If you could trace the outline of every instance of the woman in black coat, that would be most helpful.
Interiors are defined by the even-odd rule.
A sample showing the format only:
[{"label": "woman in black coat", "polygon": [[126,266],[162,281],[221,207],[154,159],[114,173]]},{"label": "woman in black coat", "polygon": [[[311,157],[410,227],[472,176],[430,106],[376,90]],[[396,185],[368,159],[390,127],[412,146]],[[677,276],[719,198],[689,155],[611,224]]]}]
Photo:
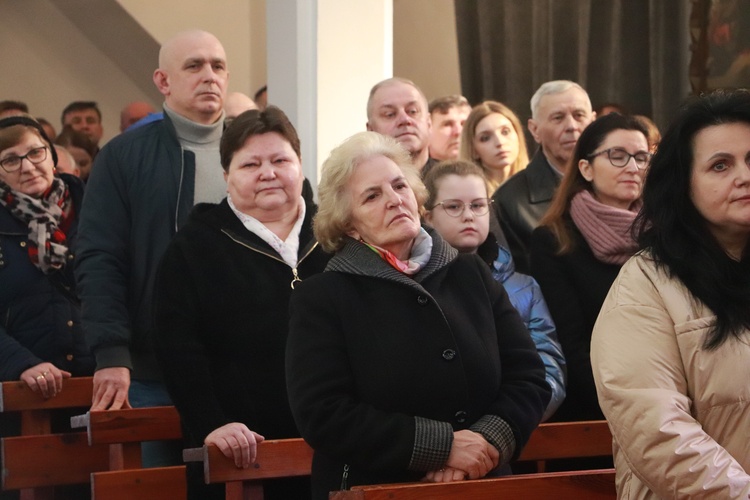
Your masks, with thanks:
[{"label": "woman in black coat", "polygon": [[[224,133],[221,143],[221,158],[230,195],[218,205],[197,205],[188,222],[174,237],[162,261],[156,282],[156,350],[168,390],[181,416],[188,446],[214,444],[239,467],[247,467],[254,461],[257,443],[265,439],[299,437],[289,408],[284,379],[284,355],[288,326],[288,301],[297,283],[323,270],[329,256],[323,252],[313,236],[311,222],[316,207],[303,201],[299,141],[292,125],[280,109],[271,106],[263,112],[249,111],[237,117]],[[266,486],[266,498],[301,498],[310,495],[307,480],[294,479]],[[191,498],[224,498],[222,489],[202,486],[202,469],[190,470],[189,491]]]},{"label": "woman in black coat", "polygon": [[632,117],[610,114],[600,118],[586,128],[579,139],[564,178],[546,215],[531,235],[531,274],[538,281],[556,326],[567,364],[568,375],[565,400],[551,419],[558,421],[600,420],[604,417],[598,403],[590,359],[591,334],[603,302],[622,265],[638,250],[630,229],[639,208],[644,175],[650,159],[645,127]]},{"label": "woman in black coat", "polygon": [[317,238],[325,248],[336,251],[325,272],[302,283],[292,294],[290,331],[287,349],[287,383],[292,410],[301,434],[315,450],[312,473],[313,498],[327,498],[328,492],[356,485],[420,480],[449,481],[478,478],[497,473],[520,451],[539,422],[550,397],[543,366],[530,337],[502,287],[494,280],[486,266],[476,255],[460,255],[434,232],[420,227],[419,210],[426,193],[404,150],[392,139],[373,132],[359,133],[334,150],[324,165],[319,191],[321,206],[314,225]]}]

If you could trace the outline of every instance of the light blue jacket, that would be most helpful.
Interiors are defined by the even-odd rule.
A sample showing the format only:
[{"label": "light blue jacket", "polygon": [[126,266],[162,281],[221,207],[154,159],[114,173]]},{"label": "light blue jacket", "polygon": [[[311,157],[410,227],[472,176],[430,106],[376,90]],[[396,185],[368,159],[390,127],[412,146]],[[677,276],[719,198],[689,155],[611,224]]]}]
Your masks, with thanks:
[{"label": "light blue jacket", "polygon": [[557,337],[556,328],[538,284],[533,277],[516,272],[513,260],[509,250],[498,244],[498,257],[491,264],[491,270],[495,279],[504,286],[509,296],[512,305],[516,308],[527,327],[545,366],[546,380],[552,391],[552,395],[543,417],[542,421],[546,421],[552,416],[563,401],[565,397],[566,364],[562,349]]}]

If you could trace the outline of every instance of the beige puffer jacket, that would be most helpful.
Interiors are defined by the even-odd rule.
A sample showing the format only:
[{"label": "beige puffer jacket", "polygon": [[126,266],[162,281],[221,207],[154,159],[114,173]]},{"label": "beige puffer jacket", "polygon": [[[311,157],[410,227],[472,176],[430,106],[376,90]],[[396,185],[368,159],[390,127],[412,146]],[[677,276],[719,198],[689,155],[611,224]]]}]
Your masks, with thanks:
[{"label": "beige puffer jacket", "polygon": [[617,474],[618,499],[748,499],[750,495],[750,400],[750,331],[745,341],[728,340],[714,352],[701,348],[706,332],[716,319],[711,311],[692,297],[682,283],[658,270],[648,255],[641,253],[630,259],[623,267],[604,303],[593,332],[591,347],[592,366],[600,404],[614,436],[613,449]]}]

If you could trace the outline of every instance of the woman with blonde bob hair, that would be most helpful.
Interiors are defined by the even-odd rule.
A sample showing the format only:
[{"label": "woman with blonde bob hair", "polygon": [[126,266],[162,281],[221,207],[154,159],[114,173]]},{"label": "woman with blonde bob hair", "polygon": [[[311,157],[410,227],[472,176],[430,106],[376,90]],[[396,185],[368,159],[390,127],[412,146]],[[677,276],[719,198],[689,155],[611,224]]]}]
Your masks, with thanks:
[{"label": "woman with blonde bob hair", "polygon": [[511,176],[526,168],[529,162],[527,148],[523,129],[517,115],[505,105],[496,101],[486,101],[474,107],[467,118],[462,131],[461,144],[459,157],[464,160],[471,161],[481,167],[490,185],[492,193]]},{"label": "woman with blonde bob hair", "polygon": [[327,252],[336,252],[343,246],[345,237],[350,228],[350,217],[353,199],[343,188],[353,173],[358,164],[369,158],[380,156],[388,158],[400,166],[406,181],[414,192],[420,211],[419,216],[423,214],[422,207],[427,198],[427,191],[422,183],[418,172],[413,166],[408,152],[393,141],[385,140],[383,135],[375,133],[355,135],[333,150],[323,166],[327,174],[321,179],[318,188],[320,202],[317,215],[314,222],[314,227],[317,240]]},{"label": "woman with blonde bob hair", "polygon": [[319,192],[320,208],[314,223],[316,237],[324,247],[336,252],[323,273],[299,283],[292,294],[286,362],[287,387],[293,415],[302,436],[315,450],[312,468],[313,499],[328,499],[328,491],[346,489],[352,485],[419,481],[447,482],[502,474],[511,458],[516,457],[541,418],[550,397],[544,367],[519,316],[481,258],[473,254],[459,254],[432,229],[421,226],[420,217],[425,191],[405,151],[394,139],[372,132],[361,132],[334,149],[323,167]]}]

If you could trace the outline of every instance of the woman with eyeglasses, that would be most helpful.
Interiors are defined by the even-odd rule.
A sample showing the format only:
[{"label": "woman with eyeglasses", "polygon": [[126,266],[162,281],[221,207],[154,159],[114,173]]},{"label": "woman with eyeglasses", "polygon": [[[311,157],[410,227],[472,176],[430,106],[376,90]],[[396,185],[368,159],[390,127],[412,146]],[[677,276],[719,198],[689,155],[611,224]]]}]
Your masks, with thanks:
[{"label": "woman with eyeglasses", "polygon": [[83,337],[73,275],[73,263],[77,229],[77,218],[83,193],[83,186],[79,179],[67,174],[58,174],[55,169],[57,158],[55,149],[39,123],[26,114],[0,120],[0,380],[21,380],[44,398],[53,397],[63,389],[67,377],[93,374],[94,363]]},{"label": "woman with eyeglasses", "polygon": [[567,364],[568,376],[566,399],[552,418],[558,421],[595,420],[604,418],[598,403],[589,354],[592,329],[604,299],[621,267],[639,248],[631,235],[631,226],[639,209],[644,176],[650,160],[647,132],[641,123],[634,118],[617,114],[608,114],[594,121],[581,134],[565,174],[548,211],[532,234],[531,243],[531,273],[538,281],[555,323]]},{"label": "woman with eyeglasses", "polygon": [[354,485],[421,481],[459,481],[503,473],[505,464],[518,455],[541,418],[550,396],[542,362],[519,316],[485,264],[475,255],[458,253],[433,230],[419,223],[426,192],[405,150],[392,138],[373,132],[361,132],[334,149],[324,164],[319,189],[320,207],[314,223],[316,237],[325,249],[335,252],[325,271],[300,283],[291,294],[289,338],[287,342],[286,369],[290,405],[302,437],[313,447],[312,486],[314,499],[328,499],[328,491],[346,489]]},{"label": "woman with eyeglasses", "polygon": [[519,313],[545,365],[546,381],[553,392],[542,420],[547,420],[557,409],[565,398],[565,360],[557,336],[555,326],[538,284],[528,275],[517,273],[509,250],[500,244],[490,230],[490,210],[491,200],[488,182],[479,166],[463,160],[452,160],[439,163],[425,175],[424,182],[428,195],[424,220],[438,232],[443,239],[461,253],[477,253],[489,267],[495,280],[504,286],[512,304]]}]

